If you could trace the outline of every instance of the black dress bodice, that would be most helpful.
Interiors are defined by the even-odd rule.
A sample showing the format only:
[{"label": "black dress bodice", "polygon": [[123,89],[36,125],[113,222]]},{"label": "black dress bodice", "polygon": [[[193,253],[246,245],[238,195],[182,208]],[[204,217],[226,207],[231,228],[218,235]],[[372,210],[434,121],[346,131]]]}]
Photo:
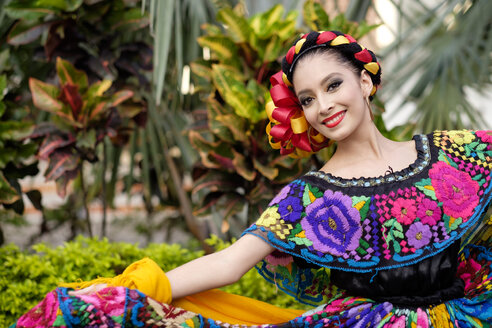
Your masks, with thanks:
[{"label": "black dress bodice", "polygon": [[404,266],[387,270],[381,270],[369,273],[357,273],[338,270],[331,270],[331,281],[337,286],[345,290],[350,294],[369,298],[380,301],[386,301],[407,306],[437,304],[447,300],[463,297],[464,293],[464,284],[462,280],[456,277],[458,254],[460,247],[459,239],[442,252],[409,266]]}]

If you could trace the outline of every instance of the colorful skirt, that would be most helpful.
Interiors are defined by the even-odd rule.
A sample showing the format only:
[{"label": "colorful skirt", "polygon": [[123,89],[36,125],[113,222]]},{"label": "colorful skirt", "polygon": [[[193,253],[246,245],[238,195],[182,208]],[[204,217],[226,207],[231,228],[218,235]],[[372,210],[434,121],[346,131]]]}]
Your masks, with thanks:
[{"label": "colorful skirt", "polygon": [[[388,302],[376,302],[366,298],[354,297],[337,298],[328,303],[281,324],[263,324],[249,327],[378,327],[386,328],[429,327],[492,327],[492,257],[489,251],[481,247],[467,247],[463,253],[457,275],[465,281],[465,297],[426,307],[401,308]],[[88,295],[72,296],[68,294],[70,288],[58,288],[47,295],[43,301],[20,318],[9,328],[72,327],[92,327],[96,328],[131,327],[247,327],[239,324],[220,322],[168,304],[159,303],[138,290],[121,287],[108,287],[96,293]]]}]

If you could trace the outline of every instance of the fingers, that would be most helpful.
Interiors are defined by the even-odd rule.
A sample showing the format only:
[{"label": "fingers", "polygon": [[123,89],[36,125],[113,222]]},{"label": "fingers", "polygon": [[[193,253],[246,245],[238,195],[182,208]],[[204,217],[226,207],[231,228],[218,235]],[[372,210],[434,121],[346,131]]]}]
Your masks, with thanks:
[{"label": "fingers", "polygon": [[107,284],[96,284],[85,288],[68,292],[69,295],[74,296],[87,295],[95,293],[107,287]]}]

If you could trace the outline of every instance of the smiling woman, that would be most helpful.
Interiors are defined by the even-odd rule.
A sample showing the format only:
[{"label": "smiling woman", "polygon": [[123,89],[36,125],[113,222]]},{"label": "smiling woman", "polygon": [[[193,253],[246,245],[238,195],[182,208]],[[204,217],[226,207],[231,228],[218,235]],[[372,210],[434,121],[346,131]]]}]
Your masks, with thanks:
[{"label": "smiling woman", "polygon": [[[283,188],[256,222],[248,228],[237,242],[222,251],[202,257],[165,273],[147,259],[133,264],[120,276],[66,285],[79,291],[60,288],[53,292],[37,307],[18,320],[17,327],[39,327],[41,322],[48,326],[228,327],[235,325],[249,325],[265,327],[487,327],[492,325],[492,249],[492,223],[486,216],[492,197],[492,139],[490,131],[437,131],[402,142],[389,141],[378,131],[371,118],[369,102],[379,86],[381,70],[374,54],[357,43],[351,36],[335,31],[308,33],[295,43],[284,58],[281,72],[272,77],[272,102],[268,106],[270,144],[284,155],[299,156],[311,154],[333,142],[337,143],[336,154],[318,171],[308,172]],[[255,265],[261,275],[300,302],[314,306],[313,310],[305,312],[278,308],[255,300],[209,290],[234,282]]]}]

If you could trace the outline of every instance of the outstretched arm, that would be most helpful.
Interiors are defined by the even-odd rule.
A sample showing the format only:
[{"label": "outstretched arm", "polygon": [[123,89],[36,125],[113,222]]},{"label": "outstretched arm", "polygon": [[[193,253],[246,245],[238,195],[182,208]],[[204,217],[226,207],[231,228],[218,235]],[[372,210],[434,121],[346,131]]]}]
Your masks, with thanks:
[{"label": "outstretched arm", "polygon": [[[189,262],[166,273],[166,276],[170,283],[172,299],[176,299],[203,291],[227,285],[237,281],[258,262],[275,249],[261,239],[252,235],[245,235],[229,247],[221,251],[207,255]],[[106,287],[106,284],[94,284],[94,285],[75,291],[68,292],[71,295],[75,295],[92,294]]]},{"label": "outstretched arm", "polygon": [[171,285],[172,295],[173,299],[177,299],[186,296],[199,292],[231,284],[237,281],[258,262],[275,249],[260,238],[250,235],[244,235],[232,245],[224,250],[201,257],[176,268],[166,273]]}]

